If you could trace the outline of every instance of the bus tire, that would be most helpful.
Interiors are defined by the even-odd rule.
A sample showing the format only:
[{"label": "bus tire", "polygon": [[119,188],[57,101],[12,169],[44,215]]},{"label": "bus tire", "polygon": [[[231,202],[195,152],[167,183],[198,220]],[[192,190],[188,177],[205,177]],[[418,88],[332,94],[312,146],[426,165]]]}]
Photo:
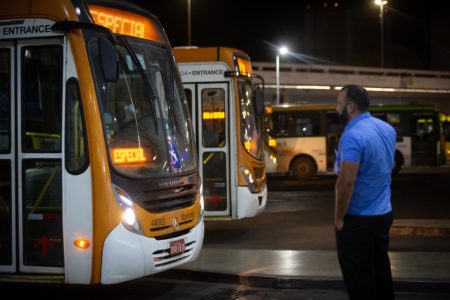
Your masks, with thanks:
[{"label": "bus tire", "polygon": [[296,159],[295,159],[292,165],[292,172],[295,178],[298,179],[311,179],[316,173],[316,167],[315,163],[311,158],[305,157],[300,157]]}]

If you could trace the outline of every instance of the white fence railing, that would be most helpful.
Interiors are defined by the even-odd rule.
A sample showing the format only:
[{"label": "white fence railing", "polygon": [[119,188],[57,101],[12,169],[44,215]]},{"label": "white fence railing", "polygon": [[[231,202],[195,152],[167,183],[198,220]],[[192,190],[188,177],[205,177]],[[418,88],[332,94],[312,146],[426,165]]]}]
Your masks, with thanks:
[{"label": "white fence railing", "polygon": [[[280,63],[280,85],[288,86],[290,85],[299,86],[303,85],[308,86],[341,86],[350,83],[359,84],[368,87],[379,88],[414,89],[419,90],[428,89],[432,92],[437,93],[450,93],[450,72],[404,69],[377,68],[331,65],[316,65]],[[276,84],[276,68],[275,63],[265,62],[252,62],[253,69],[254,73],[261,75],[269,86]]]}]

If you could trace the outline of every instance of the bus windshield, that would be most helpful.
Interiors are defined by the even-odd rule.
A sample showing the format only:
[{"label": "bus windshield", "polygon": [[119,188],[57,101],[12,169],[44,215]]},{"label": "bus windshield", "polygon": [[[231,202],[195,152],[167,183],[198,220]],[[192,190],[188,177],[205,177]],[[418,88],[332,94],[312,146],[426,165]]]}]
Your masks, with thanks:
[{"label": "bus windshield", "polygon": [[101,95],[101,107],[103,111],[103,127],[106,133],[107,145],[113,167],[120,173],[130,176],[145,177],[151,177],[162,176],[194,170],[197,164],[196,154],[193,147],[192,134],[185,101],[180,82],[179,75],[171,61],[170,48],[154,42],[130,37],[121,36],[116,40],[119,54],[119,81],[108,83],[102,80],[100,68],[96,62],[96,45],[89,45],[90,52],[93,57],[97,89]]},{"label": "bus windshield", "polygon": [[239,79],[238,84],[238,88],[240,108],[241,118],[241,140],[247,152],[253,156],[259,159],[264,159],[263,139],[263,135],[262,120],[258,120],[258,118],[262,118],[256,116],[253,106],[253,94],[254,92],[250,81],[248,80],[243,81]]}]

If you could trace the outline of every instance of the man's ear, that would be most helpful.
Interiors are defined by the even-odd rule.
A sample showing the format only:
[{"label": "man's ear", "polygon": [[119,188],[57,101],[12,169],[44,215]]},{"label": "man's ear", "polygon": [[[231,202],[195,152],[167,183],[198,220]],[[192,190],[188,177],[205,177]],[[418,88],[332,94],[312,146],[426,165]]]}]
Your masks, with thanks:
[{"label": "man's ear", "polygon": [[349,110],[347,111],[350,115],[354,113],[355,111],[356,106],[355,103],[354,103],[350,101],[349,101],[346,106],[347,107],[345,108]]}]

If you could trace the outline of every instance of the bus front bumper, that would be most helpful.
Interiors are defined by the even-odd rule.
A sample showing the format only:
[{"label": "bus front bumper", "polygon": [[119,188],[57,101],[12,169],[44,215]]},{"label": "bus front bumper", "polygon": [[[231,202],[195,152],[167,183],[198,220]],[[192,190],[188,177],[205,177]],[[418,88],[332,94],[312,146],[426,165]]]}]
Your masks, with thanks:
[{"label": "bus front bumper", "polygon": [[237,197],[238,201],[237,208],[237,218],[239,219],[248,217],[252,217],[262,212],[265,208],[267,201],[267,186],[265,183],[264,188],[261,192],[257,193],[251,193],[247,187],[238,186],[237,191]]},{"label": "bus front bumper", "polygon": [[[204,227],[203,218],[201,221],[186,234],[174,238],[163,240],[159,240],[130,232],[120,223],[106,238],[103,250],[101,274],[101,284],[114,284],[134,279],[153,274],[173,268],[192,261],[198,257],[203,243],[204,231]],[[185,250],[183,253],[172,256],[169,255],[171,242],[179,241],[184,239]]]}]

